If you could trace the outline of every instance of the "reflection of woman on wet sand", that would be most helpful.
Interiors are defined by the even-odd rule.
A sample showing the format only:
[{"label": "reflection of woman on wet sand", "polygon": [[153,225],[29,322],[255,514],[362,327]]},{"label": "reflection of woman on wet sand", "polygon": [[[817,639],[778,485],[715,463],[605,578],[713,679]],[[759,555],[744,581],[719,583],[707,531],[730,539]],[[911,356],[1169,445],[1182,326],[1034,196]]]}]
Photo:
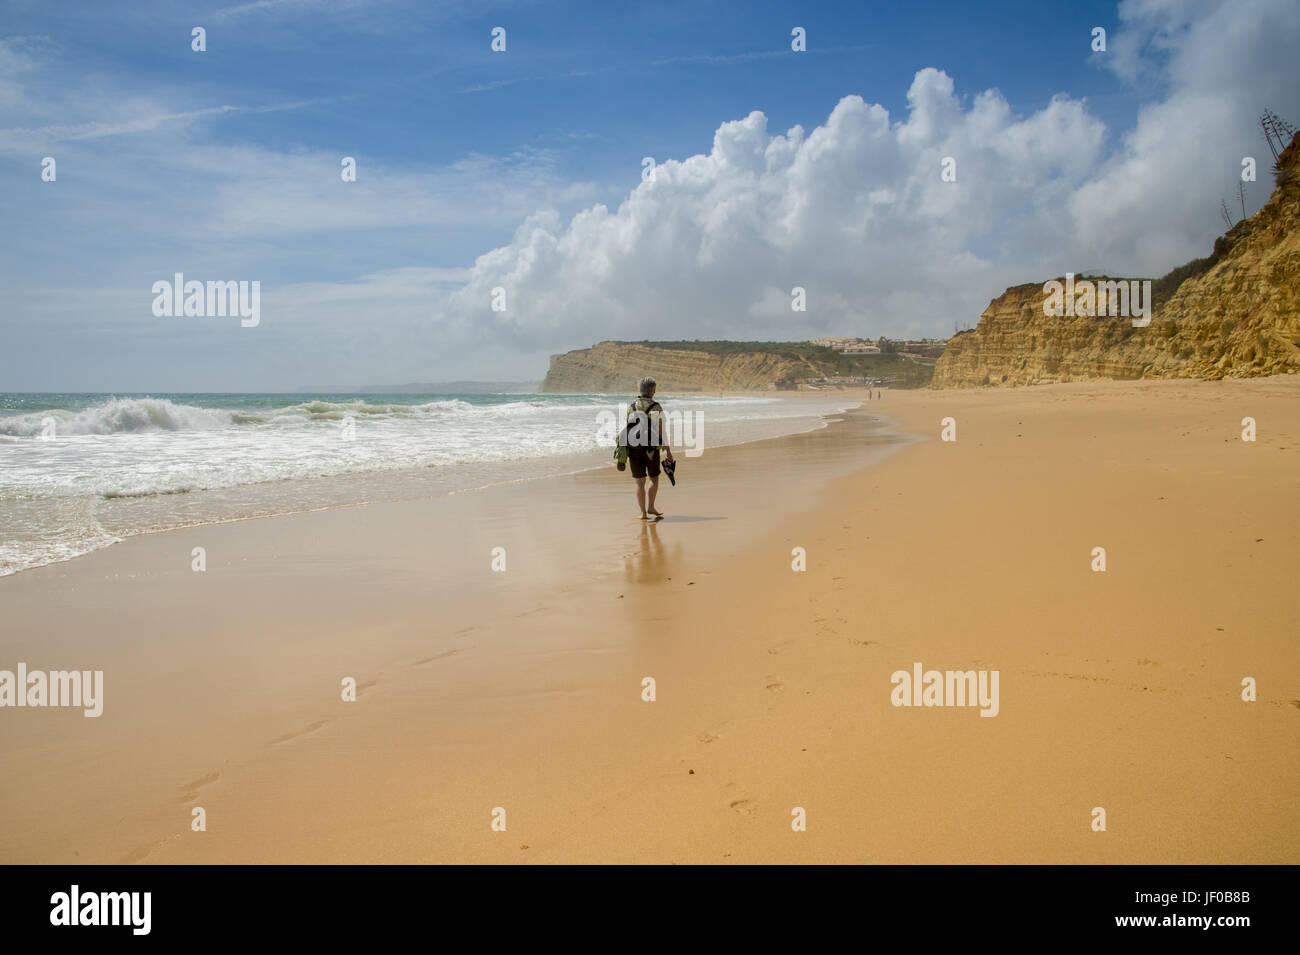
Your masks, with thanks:
[{"label": "reflection of woman on wet sand", "polygon": [[639,554],[634,555],[636,560],[626,566],[628,582],[645,583],[660,582],[666,579],[669,558],[665,552],[663,542],[659,539],[657,528],[654,521],[649,521],[641,527]]}]

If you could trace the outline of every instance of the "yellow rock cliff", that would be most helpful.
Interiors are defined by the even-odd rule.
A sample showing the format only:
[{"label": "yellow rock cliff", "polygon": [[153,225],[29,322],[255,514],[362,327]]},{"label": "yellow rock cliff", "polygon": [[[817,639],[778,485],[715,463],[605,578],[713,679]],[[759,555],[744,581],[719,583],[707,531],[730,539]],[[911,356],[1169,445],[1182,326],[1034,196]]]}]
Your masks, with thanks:
[{"label": "yellow rock cliff", "polygon": [[1184,280],[1166,301],[1158,302],[1148,327],[1134,327],[1128,317],[1050,317],[1044,314],[1044,289],[1042,283],[1012,287],[988,305],[976,329],[954,336],[936,365],[931,387],[969,387],[983,385],[1014,385],[1098,379],[1255,377],[1300,371],[1300,180],[1300,138],[1298,134],[1279,159],[1278,185],[1269,200],[1254,216],[1239,223],[1216,243],[1214,264],[1207,270]]},{"label": "yellow rock cliff", "polygon": [[656,379],[659,391],[664,393],[727,392],[772,389],[774,381],[796,371],[814,375],[816,370],[790,358],[761,352],[714,354],[704,351],[674,349],[630,343],[603,342],[589,348],[552,356],[542,390],[547,393],[635,394],[638,377],[648,375]]}]

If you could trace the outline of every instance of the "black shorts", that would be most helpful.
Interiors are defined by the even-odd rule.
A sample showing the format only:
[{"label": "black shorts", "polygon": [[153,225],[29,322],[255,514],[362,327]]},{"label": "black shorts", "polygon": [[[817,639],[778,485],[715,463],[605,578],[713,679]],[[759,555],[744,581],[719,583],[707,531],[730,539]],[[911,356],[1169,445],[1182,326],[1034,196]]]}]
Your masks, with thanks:
[{"label": "black shorts", "polygon": [[660,452],[658,448],[648,449],[637,447],[628,447],[628,461],[634,478],[643,478],[647,476],[658,477],[661,471],[660,464]]}]

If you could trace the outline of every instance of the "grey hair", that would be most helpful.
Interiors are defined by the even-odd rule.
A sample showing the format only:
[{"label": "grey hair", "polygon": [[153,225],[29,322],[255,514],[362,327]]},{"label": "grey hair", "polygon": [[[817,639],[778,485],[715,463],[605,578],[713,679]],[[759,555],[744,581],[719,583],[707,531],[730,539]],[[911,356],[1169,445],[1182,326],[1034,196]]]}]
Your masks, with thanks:
[{"label": "grey hair", "polygon": [[657,388],[657,381],[652,377],[647,376],[639,379],[638,386],[639,396],[644,397],[649,397],[651,392]]}]

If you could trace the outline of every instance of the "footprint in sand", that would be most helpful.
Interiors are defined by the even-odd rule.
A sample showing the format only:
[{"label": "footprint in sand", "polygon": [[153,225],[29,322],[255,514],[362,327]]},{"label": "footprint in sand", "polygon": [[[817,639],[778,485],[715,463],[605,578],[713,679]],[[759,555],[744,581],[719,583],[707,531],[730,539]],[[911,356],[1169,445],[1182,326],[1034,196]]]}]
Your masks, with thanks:
[{"label": "footprint in sand", "polygon": [[749,799],[740,799],[730,803],[728,807],[742,815],[750,816],[756,813],[758,807],[756,801]]},{"label": "footprint in sand", "polygon": [[176,802],[187,802],[197,797],[200,789],[217,781],[220,777],[220,772],[213,772],[180,787],[180,794]]},{"label": "footprint in sand", "polygon": [[154,845],[140,847],[134,850],[123,860],[125,864],[131,864],[142,860],[148,856],[154,849]]},{"label": "footprint in sand", "polygon": [[129,864],[141,861],[158,849],[180,837],[176,833],[148,845],[139,847],[134,850],[123,860],[124,864]]},{"label": "footprint in sand", "polygon": [[[765,689],[775,692],[782,692],[785,688],[784,684],[780,682],[774,682],[766,685]],[[770,676],[769,679],[773,679]]]},{"label": "footprint in sand", "polygon": [[412,667],[425,665],[457,654],[462,651],[458,648],[452,649],[412,663],[408,665]]},{"label": "footprint in sand", "polygon": [[330,721],[326,720],[319,720],[302,729],[286,734],[271,741],[270,745],[280,744],[314,732],[326,725]]}]

